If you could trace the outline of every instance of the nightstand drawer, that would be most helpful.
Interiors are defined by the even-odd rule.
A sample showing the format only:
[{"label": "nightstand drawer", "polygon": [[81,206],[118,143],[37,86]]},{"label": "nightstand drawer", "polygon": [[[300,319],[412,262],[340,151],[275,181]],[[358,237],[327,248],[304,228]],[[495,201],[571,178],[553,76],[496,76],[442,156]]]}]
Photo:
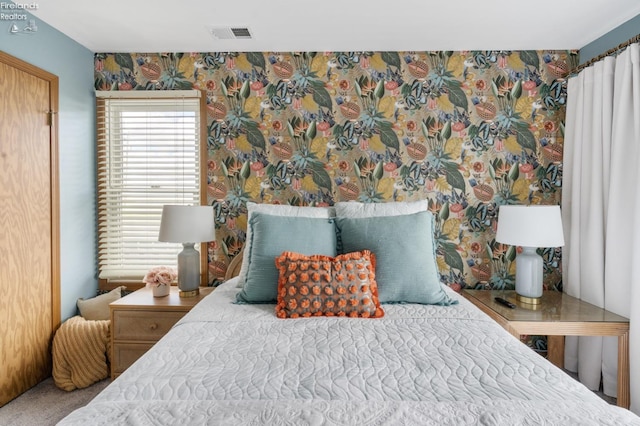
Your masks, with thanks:
[{"label": "nightstand drawer", "polygon": [[124,344],[120,343],[115,345],[113,348],[113,358],[111,361],[113,365],[112,372],[114,374],[119,374],[123,372],[152,347],[154,343],[143,344],[145,343],[130,343]]},{"label": "nightstand drawer", "polygon": [[149,312],[139,311],[115,310],[113,313],[114,317],[113,326],[113,336],[114,340],[125,340],[155,342],[165,335],[171,328],[175,324],[186,314],[186,312],[168,311],[164,312],[158,311]]}]

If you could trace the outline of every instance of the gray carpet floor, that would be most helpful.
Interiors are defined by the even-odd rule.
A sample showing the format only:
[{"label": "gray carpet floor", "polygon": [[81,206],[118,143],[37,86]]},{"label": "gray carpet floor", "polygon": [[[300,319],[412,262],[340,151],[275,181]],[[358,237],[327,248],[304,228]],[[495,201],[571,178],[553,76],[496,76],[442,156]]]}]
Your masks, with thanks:
[{"label": "gray carpet floor", "polygon": [[76,409],[86,405],[91,400],[110,383],[109,379],[103,380],[87,388],[68,392],[58,389],[55,385],[52,378],[48,378],[23,394],[0,408],[0,426],[45,426],[54,425],[63,418]]}]

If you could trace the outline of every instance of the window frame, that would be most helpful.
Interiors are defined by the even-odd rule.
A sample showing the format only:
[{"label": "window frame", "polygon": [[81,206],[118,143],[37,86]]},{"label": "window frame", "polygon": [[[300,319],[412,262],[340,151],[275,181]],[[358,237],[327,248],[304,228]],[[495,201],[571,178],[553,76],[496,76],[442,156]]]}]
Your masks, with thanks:
[{"label": "window frame", "polygon": [[[106,195],[106,190],[101,179],[101,168],[107,167],[108,159],[106,159],[108,139],[104,136],[110,119],[106,116],[106,104],[110,99],[125,100],[130,99],[139,101],[146,99],[156,100],[161,99],[174,100],[178,103],[180,99],[198,99],[199,105],[198,113],[199,137],[198,155],[199,171],[199,205],[208,205],[207,200],[207,127],[206,94],[199,90],[177,90],[175,91],[96,91],[96,202],[96,215],[97,219],[96,236],[96,264],[99,290],[110,290],[122,285],[126,285],[131,290],[144,287],[141,275],[139,279],[129,278],[100,278],[101,266],[100,256],[101,244],[101,223],[107,220],[101,206]],[[200,255],[200,286],[208,286],[208,263],[207,242],[202,242],[199,247]],[[149,265],[150,268],[158,265]],[[159,242],[157,244],[168,244]]]}]

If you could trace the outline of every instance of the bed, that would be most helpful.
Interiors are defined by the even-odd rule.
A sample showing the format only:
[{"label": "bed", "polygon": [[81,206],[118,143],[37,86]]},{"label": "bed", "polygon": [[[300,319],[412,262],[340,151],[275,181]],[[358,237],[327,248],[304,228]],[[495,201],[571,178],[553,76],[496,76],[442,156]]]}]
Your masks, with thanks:
[{"label": "bed", "polygon": [[[512,336],[477,308],[446,286],[438,285],[447,302],[438,304],[412,303],[381,303],[385,315],[377,318],[352,318],[348,316],[316,316],[281,319],[275,314],[288,306],[280,302],[284,283],[282,269],[278,277],[278,303],[239,303],[240,294],[247,296],[247,277],[254,273],[235,264],[233,269],[241,275],[225,282],[197,305],[162,339],[91,402],[63,419],[61,425],[112,425],[117,424],[152,425],[244,425],[248,424],[289,425],[526,425],[640,425],[640,419],[627,410],[610,405]],[[253,251],[258,250],[259,234],[253,228]],[[385,297],[381,283],[379,297]]]}]

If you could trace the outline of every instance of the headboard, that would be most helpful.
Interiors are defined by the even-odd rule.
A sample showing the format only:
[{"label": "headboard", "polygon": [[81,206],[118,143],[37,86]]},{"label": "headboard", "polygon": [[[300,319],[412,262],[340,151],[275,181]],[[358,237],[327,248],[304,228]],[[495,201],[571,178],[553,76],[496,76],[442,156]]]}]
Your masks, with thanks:
[{"label": "headboard", "polygon": [[225,281],[230,279],[236,276],[238,276],[241,268],[243,257],[243,250],[241,250],[231,261],[226,271],[225,276]]}]

